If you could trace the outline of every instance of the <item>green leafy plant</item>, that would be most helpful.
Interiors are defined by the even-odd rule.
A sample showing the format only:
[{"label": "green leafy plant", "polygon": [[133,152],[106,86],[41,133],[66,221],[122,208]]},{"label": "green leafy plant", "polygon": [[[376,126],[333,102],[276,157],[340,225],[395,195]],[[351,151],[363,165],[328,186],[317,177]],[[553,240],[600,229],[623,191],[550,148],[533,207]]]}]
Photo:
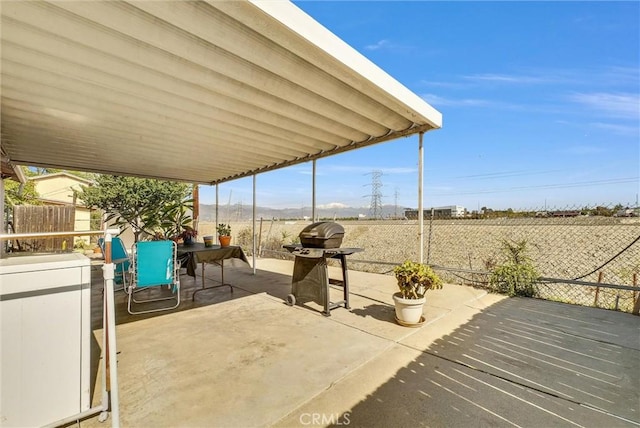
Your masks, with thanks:
[{"label": "green leafy plant", "polygon": [[87,240],[80,238],[74,242],[74,249],[79,250],[87,250],[91,249],[90,244],[85,241]]},{"label": "green leafy plant", "polygon": [[133,231],[136,242],[140,240],[141,235],[155,236],[158,231],[164,229],[166,225],[162,226],[163,220],[172,219],[175,226],[175,232],[180,234],[185,218],[190,222],[190,215],[187,219],[186,213],[192,210],[192,201],[189,197],[192,192],[191,185],[181,183],[138,178],[107,175],[96,175],[94,186],[82,186],[78,196],[87,206],[99,208],[107,213],[106,222],[114,221],[116,226],[124,228],[130,227]]},{"label": "green leafy plant", "polygon": [[219,236],[231,236],[231,226],[228,224],[218,224],[216,228],[217,232]]},{"label": "green leafy plant", "polygon": [[160,227],[162,235],[170,239],[184,238],[189,236],[196,237],[197,233],[193,227],[193,220],[191,216],[191,213],[193,209],[193,199],[185,199],[185,200],[174,202],[166,205],[161,212],[161,218]]},{"label": "green leafy plant", "polygon": [[249,255],[253,254],[252,245],[253,241],[252,228],[250,227],[245,227],[240,229],[235,240],[237,245],[241,246],[245,254]]},{"label": "green leafy plant", "polygon": [[184,230],[177,237],[185,241],[197,238],[197,231],[190,226],[186,225],[185,227],[184,225]]},{"label": "green leafy plant", "polygon": [[489,283],[493,291],[513,296],[520,295],[518,296],[535,297],[538,293],[535,286],[540,276],[532,261],[527,253],[527,244],[526,240],[516,241],[503,240],[502,244],[503,262],[495,265],[492,269],[490,274]]},{"label": "green leafy plant", "polygon": [[407,260],[401,265],[395,267],[394,272],[400,292],[405,299],[419,299],[423,297],[427,290],[434,289],[442,289],[442,281],[438,275],[427,265]]}]

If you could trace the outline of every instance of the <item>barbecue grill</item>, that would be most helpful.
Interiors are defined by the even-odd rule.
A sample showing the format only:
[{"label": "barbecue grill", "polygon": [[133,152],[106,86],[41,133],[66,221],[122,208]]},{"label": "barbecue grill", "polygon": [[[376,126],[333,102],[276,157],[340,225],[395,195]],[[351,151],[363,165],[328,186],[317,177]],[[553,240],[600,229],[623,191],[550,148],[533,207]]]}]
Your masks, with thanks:
[{"label": "barbecue grill", "polygon": [[[334,222],[318,222],[305,227],[299,234],[301,245],[284,245],[289,252],[295,255],[294,270],[292,280],[292,291],[287,297],[287,303],[292,306],[296,304],[302,304],[312,301],[324,307],[323,313],[326,316],[331,316],[330,311],[343,305],[346,309],[350,309],[349,302],[348,270],[346,256],[364,250],[360,248],[340,248],[344,235],[344,227]],[[329,290],[330,282],[328,273],[327,260],[331,258],[339,260],[342,268],[342,281],[330,281],[334,284],[343,286],[343,300],[331,303]]]}]

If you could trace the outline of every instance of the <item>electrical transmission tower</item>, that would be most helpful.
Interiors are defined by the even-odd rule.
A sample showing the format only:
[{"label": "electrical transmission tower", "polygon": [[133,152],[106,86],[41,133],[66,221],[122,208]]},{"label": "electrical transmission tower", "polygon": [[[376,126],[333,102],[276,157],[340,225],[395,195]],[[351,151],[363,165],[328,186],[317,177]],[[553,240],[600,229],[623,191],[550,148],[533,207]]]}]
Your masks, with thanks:
[{"label": "electrical transmission tower", "polygon": [[398,217],[398,202],[399,192],[397,187],[396,187],[394,195],[394,208],[395,206],[394,215],[394,219],[397,219]]},{"label": "electrical transmission tower", "polygon": [[382,219],[382,196],[381,189],[382,185],[381,178],[383,174],[382,171],[375,170],[370,173],[371,175],[371,194],[366,196],[371,196],[371,200],[369,210],[369,217],[373,219]]},{"label": "electrical transmission tower", "polygon": [[240,202],[236,203],[236,221],[242,221],[243,219],[243,204],[241,200]]}]

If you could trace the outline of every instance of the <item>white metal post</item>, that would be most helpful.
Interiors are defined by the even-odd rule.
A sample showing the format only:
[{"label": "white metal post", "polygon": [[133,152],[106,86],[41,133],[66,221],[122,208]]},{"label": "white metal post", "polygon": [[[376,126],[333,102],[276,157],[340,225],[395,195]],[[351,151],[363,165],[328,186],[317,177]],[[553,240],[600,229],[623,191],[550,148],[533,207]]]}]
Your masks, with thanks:
[{"label": "white metal post", "polygon": [[[119,230],[105,230],[105,248],[109,248],[108,255],[105,255],[107,263],[103,265],[105,304],[105,310],[103,314],[103,329],[107,331],[106,338],[106,342],[102,345],[108,349],[109,371],[110,406],[112,422],[112,427],[120,427],[119,406],[119,395],[117,361],[116,326],[115,321],[114,277],[114,264],[112,263],[110,250],[113,232],[119,233]],[[105,359],[105,373],[107,368]]]},{"label": "white metal post", "polygon": [[418,233],[419,241],[419,262],[424,263],[424,224],[423,201],[423,159],[424,155],[423,144],[423,137],[424,133],[420,131],[419,136],[418,170],[418,221],[419,229]]},{"label": "white metal post", "polygon": [[219,196],[219,186],[220,185],[216,184],[215,189],[216,190],[215,195],[215,214],[216,238],[216,242],[218,239],[217,227],[218,223],[218,216]]},{"label": "white metal post", "polygon": [[253,274],[256,275],[256,249],[257,251],[256,244],[256,184],[257,180],[256,177],[256,173],[253,176],[253,189],[252,212],[252,237],[253,235],[252,243],[252,264]]},{"label": "white metal post", "polygon": [[319,220],[317,220],[316,207],[316,159],[313,159],[312,164],[312,222],[315,222]]}]

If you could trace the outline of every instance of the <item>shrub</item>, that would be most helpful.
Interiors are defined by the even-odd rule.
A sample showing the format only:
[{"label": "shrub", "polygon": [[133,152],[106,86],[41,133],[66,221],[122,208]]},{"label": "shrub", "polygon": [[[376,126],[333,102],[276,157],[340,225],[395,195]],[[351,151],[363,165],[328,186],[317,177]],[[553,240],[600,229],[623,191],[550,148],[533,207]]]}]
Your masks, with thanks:
[{"label": "shrub", "polygon": [[504,260],[501,264],[498,264],[492,268],[489,281],[491,289],[499,293],[507,294],[510,296],[518,296],[534,297],[539,294],[535,285],[540,275],[538,273],[533,263],[527,254],[527,240],[515,241],[502,240],[502,249]]}]

